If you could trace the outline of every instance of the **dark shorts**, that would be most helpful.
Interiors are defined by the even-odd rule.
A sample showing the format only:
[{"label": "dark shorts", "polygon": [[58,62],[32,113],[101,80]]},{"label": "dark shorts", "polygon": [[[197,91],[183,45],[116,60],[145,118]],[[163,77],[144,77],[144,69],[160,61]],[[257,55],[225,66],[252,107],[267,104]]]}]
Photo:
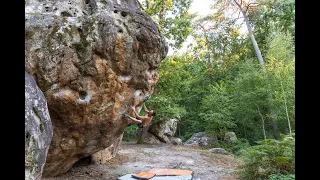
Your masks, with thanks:
[{"label": "dark shorts", "polygon": [[138,123],[137,125],[139,128],[143,128],[143,124],[142,123]]}]

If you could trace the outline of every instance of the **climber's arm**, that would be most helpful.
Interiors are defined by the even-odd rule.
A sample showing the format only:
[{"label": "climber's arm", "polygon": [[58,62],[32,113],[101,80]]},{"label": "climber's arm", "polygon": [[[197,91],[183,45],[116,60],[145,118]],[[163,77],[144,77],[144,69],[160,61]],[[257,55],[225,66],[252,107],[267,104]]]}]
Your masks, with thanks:
[{"label": "climber's arm", "polygon": [[138,117],[140,119],[144,119],[144,117],[139,115],[135,110],[135,108],[132,108],[133,111],[136,117]]},{"label": "climber's arm", "polygon": [[146,107],[145,104],[143,104],[144,110],[147,114],[149,111]]},{"label": "climber's arm", "polygon": [[142,123],[142,121],[132,117],[128,115],[124,116],[127,117],[134,121],[134,122],[138,123]]}]

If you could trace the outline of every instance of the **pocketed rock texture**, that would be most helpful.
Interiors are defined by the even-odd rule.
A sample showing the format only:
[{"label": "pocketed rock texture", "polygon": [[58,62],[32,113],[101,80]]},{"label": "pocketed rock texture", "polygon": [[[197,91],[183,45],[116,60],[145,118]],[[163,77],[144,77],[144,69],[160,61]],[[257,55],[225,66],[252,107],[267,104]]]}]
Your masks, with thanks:
[{"label": "pocketed rock texture", "polygon": [[47,154],[52,137],[52,125],[49,114],[46,100],[42,92],[37,86],[35,81],[32,76],[25,72],[25,179],[28,180],[41,179],[41,177]]},{"label": "pocketed rock texture", "polygon": [[145,13],[140,11],[139,5],[136,0],[36,0],[25,0],[25,68],[35,79],[39,87],[45,94],[53,126],[53,138],[48,153],[43,173],[45,177],[54,176],[68,171],[76,161],[82,158],[87,157],[114,144],[127,125],[131,123],[129,119],[123,118],[123,114],[133,115],[132,106],[139,112],[143,104],[153,92],[158,80],[157,68],[166,55],[168,50],[167,44],[157,28],[157,24]]}]

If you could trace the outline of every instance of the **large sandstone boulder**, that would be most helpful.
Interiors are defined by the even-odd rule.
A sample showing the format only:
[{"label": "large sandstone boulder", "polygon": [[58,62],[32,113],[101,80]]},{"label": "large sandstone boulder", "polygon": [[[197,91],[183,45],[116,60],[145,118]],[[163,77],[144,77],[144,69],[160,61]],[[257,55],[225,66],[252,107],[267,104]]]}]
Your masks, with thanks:
[{"label": "large sandstone boulder", "polygon": [[159,139],[162,142],[167,143],[171,143],[171,139],[174,135],[176,132],[177,128],[177,124],[178,120],[174,118],[173,118],[165,120],[161,121],[160,121],[151,125],[149,128],[148,132],[149,132]]},{"label": "large sandstone boulder", "polygon": [[170,138],[171,143],[174,145],[183,145],[183,143],[181,139],[176,137],[171,137],[173,138]]},{"label": "large sandstone boulder", "polygon": [[160,144],[164,142],[162,142],[156,137],[152,134],[151,133],[147,133],[145,137],[144,136],[143,141],[144,143],[153,144]]},{"label": "large sandstone boulder", "polygon": [[44,176],[55,176],[69,170],[73,164],[82,158],[87,157],[114,144],[131,120],[123,118],[123,114],[133,115],[132,106],[139,112],[143,104],[153,92],[158,80],[157,69],[160,63],[166,56],[168,49],[167,44],[157,28],[157,24],[145,13],[140,11],[138,1],[134,0],[25,0],[25,68],[35,79],[39,87],[46,97],[53,126],[53,138],[48,153],[43,173]]},{"label": "large sandstone boulder", "polygon": [[37,86],[35,81],[32,76],[25,72],[25,179],[28,180],[41,179],[43,169],[46,159],[47,154],[52,137],[52,125],[49,114],[46,100],[42,92]]},{"label": "large sandstone boulder", "polygon": [[184,144],[184,145],[199,146],[204,145],[202,146],[207,146],[213,143],[215,141],[203,132],[198,132],[200,133],[196,133],[192,135],[192,137],[187,140]]},{"label": "large sandstone boulder", "polygon": [[224,140],[228,142],[233,143],[237,141],[237,137],[235,133],[233,132],[226,132],[225,135]]},{"label": "large sandstone boulder", "polygon": [[96,153],[92,155],[91,160],[94,164],[104,164],[108,162],[108,161],[116,156],[120,145],[123,137],[123,133],[121,136],[117,138],[115,142],[107,148]]}]

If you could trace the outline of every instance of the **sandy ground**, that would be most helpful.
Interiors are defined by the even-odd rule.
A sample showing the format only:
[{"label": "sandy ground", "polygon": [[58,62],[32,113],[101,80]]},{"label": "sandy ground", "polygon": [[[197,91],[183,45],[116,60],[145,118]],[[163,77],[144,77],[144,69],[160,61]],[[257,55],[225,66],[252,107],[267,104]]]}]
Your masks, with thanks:
[{"label": "sandy ground", "polygon": [[120,149],[116,157],[108,161],[108,164],[89,164],[89,162],[82,161],[82,163],[78,163],[70,170],[66,173],[54,178],[47,178],[43,180],[92,180],[96,179],[115,180],[119,177],[128,174],[138,173],[142,171],[148,171],[153,168],[175,168],[194,171],[194,179],[207,180],[233,180],[237,179],[237,169],[241,162],[237,159],[231,156],[212,154],[200,148],[196,148],[185,146],[176,146],[164,144],[159,145],[143,144],[139,144],[124,142],[120,145]]}]

